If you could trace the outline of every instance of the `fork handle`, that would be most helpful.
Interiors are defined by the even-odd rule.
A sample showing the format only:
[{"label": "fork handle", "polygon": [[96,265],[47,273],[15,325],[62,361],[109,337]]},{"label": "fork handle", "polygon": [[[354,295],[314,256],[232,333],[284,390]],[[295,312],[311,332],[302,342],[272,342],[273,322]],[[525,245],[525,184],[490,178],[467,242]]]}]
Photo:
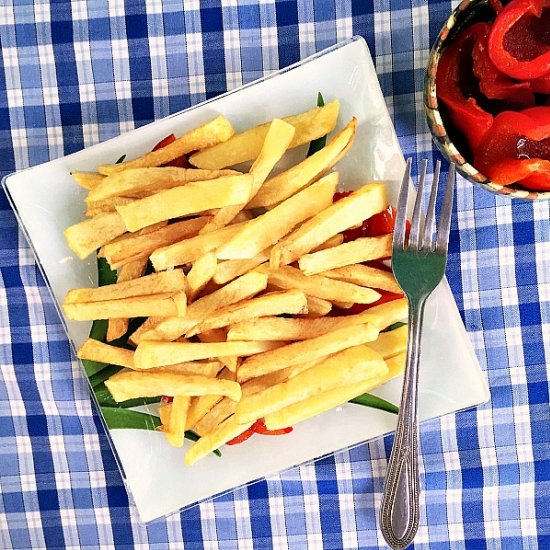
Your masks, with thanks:
[{"label": "fork handle", "polygon": [[380,513],[380,522],[383,535],[390,547],[396,550],[406,548],[413,540],[419,526],[419,483],[417,438],[418,432],[417,407],[418,367],[420,352],[420,337],[424,311],[425,299],[413,300],[409,298],[409,307],[408,344],[402,396],[395,437],[386,475]]}]

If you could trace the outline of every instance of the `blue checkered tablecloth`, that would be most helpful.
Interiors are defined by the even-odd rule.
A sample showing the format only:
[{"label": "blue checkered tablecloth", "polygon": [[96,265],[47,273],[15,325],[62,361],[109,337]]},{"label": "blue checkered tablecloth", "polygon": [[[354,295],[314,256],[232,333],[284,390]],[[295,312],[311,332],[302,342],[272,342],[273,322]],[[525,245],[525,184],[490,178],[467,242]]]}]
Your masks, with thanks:
[{"label": "blue checkered tablecloth", "polygon": [[[436,158],[422,111],[422,86],[429,48],[452,6],[447,0],[292,0],[116,1],[111,2],[2,0],[0,4],[0,175],[55,158],[109,138],[256,79],[357,33],[367,40],[405,156]],[[384,548],[376,521],[391,436],[290,470],[145,526],[138,522],[79,369],[47,289],[4,195],[0,197],[0,548],[36,549],[43,548]],[[414,547],[421,549],[550,549],[550,420],[549,397],[550,331],[550,203],[511,202],[480,190],[459,178],[447,273],[452,290],[479,360],[490,382],[491,403],[423,424],[421,434],[422,521]]]}]

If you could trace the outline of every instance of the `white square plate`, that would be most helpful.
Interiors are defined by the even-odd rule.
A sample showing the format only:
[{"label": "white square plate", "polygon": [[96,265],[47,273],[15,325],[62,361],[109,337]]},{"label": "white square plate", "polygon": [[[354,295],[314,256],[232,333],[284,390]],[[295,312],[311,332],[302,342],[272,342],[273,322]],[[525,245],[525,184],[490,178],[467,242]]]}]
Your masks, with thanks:
[{"label": "white square plate", "polygon": [[[311,109],[320,90],[327,102],[338,97],[340,104],[339,129],[354,115],[358,120],[357,134],[351,151],[337,168],[347,189],[372,180],[383,180],[388,184],[390,199],[395,200],[404,167],[404,159],[386,106],[366,43],[356,37],[269,77],[175,115],[60,159],[7,176],[4,186],[57,303],[61,303],[69,288],[95,285],[97,278],[95,257],[83,262],[77,259],[67,246],[63,234],[66,227],[82,219],[84,191],[69,177],[72,170],[94,170],[97,165],[112,162],[125,152],[130,159],[146,151],[169,133],[178,135],[221,114],[226,115],[238,131],[276,117],[281,117]],[[184,466],[182,450],[171,448],[160,433],[135,430],[113,430],[109,434],[127,486],[144,521],[149,521],[235,487],[334,451],[355,445],[394,430],[396,419],[394,415],[351,404],[347,404],[296,426],[292,433],[283,437],[254,437],[244,444],[222,449],[223,457],[208,456],[191,468]],[[428,303],[425,319],[419,400],[421,419],[429,419],[485,402],[489,397],[487,384],[475,357],[448,285],[444,281]],[[89,334],[90,323],[70,322],[63,318],[70,340],[77,349]],[[375,392],[394,403],[399,403],[401,382],[398,378]],[[288,157],[303,158],[306,149],[302,146]]]}]

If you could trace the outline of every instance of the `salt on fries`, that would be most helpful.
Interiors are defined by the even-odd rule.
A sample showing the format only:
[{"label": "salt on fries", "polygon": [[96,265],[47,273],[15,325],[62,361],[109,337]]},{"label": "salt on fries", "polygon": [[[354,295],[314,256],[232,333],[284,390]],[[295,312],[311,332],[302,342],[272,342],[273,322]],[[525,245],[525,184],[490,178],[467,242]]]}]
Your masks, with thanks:
[{"label": "salt on fries", "polygon": [[[238,134],[223,115],[178,137],[172,143],[125,163],[100,165],[95,172],[73,172],[74,181],[89,191],[85,201],[87,218],[64,230],[68,245],[82,259],[97,251],[118,274],[117,284],[68,291],[63,307],[67,318],[75,320],[109,319],[107,343],[122,337],[132,348],[86,339],[77,356],[123,368],[104,382],[116,402],[165,395],[173,399],[159,403],[160,428],[170,445],[183,447],[186,430],[193,429],[201,436],[186,453],[185,462],[190,465],[264,418],[268,429],[280,429],[337,406],[397,376],[404,368],[407,327],[384,332],[386,328],[407,316],[407,302],[403,298],[371,307],[362,313],[345,312],[355,304],[374,304],[383,292],[401,292],[391,272],[361,263],[391,256],[391,234],[345,242],[344,232],[388,208],[385,185],[369,182],[342,200],[332,202],[340,177],[331,170],[353,145],[357,122],[352,118],[322,149],[289,169],[277,172],[277,164],[288,150],[328,134],[335,128],[339,110],[339,101],[282,119],[276,119]],[[189,168],[166,165],[191,151]],[[131,335],[128,331],[131,319],[148,317]],[[245,161],[254,161],[247,173],[230,168]],[[330,316],[335,307],[346,315]]]}]

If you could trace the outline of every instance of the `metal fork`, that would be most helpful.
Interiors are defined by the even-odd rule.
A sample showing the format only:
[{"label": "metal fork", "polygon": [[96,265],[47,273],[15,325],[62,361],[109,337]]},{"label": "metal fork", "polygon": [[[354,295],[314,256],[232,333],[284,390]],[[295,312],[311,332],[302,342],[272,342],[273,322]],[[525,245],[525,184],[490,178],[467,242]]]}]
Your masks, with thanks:
[{"label": "metal fork", "polygon": [[419,526],[419,483],[417,442],[418,424],[417,405],[418,369],[421,347],[421,331],[426,300],[442,279],[445,272],[455,176],[455,165],[451,164],[448,175],[438,231],[435,222],[435,206],[441,165],[440,160],[436,163],[426,218],[422,223],[421,205],[428,160],[423,159],[407,247],[406,232],[407,204],[410,185],[411,159],[408,159],[398,201],[392,252],[392,270],[401,288],[407,297],[409,306],[408,343],[401,402],[395,437],[386,475],[380,513],[381,530],[386,541],[392,549],[405,549],[413,540]]}]

